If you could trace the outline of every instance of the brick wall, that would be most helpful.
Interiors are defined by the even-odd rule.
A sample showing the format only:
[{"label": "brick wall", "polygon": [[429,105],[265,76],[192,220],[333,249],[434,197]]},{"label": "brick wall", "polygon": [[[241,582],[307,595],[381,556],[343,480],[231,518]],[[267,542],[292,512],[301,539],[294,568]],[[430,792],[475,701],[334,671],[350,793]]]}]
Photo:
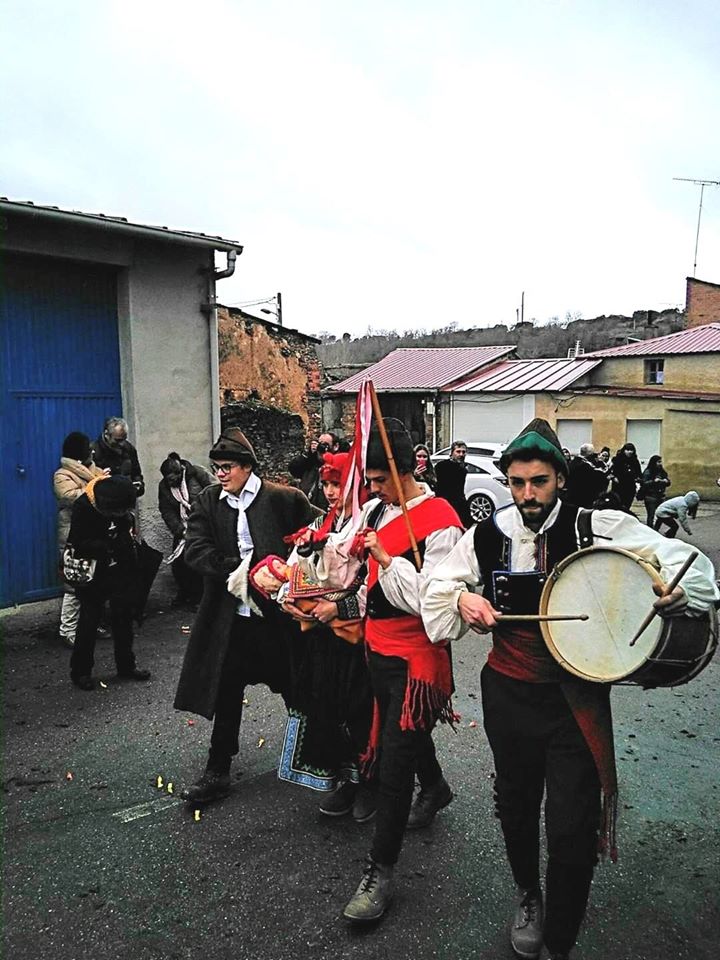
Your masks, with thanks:
[{"label": "brick wall", "polygon": [[714,322],[720,322],[720,285],[688,277],[686,291],[686,327],[695,327]]}]

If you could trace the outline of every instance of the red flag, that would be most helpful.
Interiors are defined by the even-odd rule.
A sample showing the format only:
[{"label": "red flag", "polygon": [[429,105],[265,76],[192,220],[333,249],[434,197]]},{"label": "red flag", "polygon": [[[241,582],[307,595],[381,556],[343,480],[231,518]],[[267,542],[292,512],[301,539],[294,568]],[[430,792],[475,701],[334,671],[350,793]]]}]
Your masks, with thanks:
[{"label": "red flag", "polygon": [[353,522],[356,525],[362,506],[367,501],[367,494],[364,484],[364,473],[368,442],[372,418],[372,406],[370,396],[370,381],[366,380],[362,384],[358,393],[356,404],[355,427],[354,437],[349,456],[342,473],[340,483],[343,494],[338,506],[329,511],[322,525],[313,536],[313,541],[318,542],[325,539],[331,530],[337,513],[343,510],[346,500],[350,497],[350,509]]}]

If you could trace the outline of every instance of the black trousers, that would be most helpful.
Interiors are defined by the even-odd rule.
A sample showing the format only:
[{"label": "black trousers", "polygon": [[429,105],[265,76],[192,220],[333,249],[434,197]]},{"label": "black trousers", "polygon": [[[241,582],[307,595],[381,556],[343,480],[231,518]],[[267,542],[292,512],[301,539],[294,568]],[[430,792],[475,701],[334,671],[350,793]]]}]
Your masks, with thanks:
[{"label": "black trousers", "polygon": [[302,638],[291,634],[283,625],[252,615],[248,617],[236,616],[223,666],[217,698],[207,767],[218,773],[229,772],[232,758],[239,752],[239,733],[242,715],[245,686],[264,683],[274,692],[282,694],[287,706],[291,689],[294,662],[301,654]]},{"label": "black trousers", "polygon": [[431,731],[401,730],[400,719],[407,681],[407,664],[405,660],[369,652],[368,663],[373,691],[379,707],[381,726],[378,765],[377,813],[371,855],[376,862],[388,865],[397,863],[411,806],[416,773],[422,789],[430,788],[439,781],[443,774],[436,757]]},{"label": "black trousers", "polygon": [[594,760],[558,684],[527,683],[504,676],[486,665],[481,676],[484,723],[495,761],[496,774],[495,785],[496,816],[500,819],[511,869],[518,887],[526,889],[540,886],[539,829],[542,799],[545,792],[545,821],[548,855],[546,879],[545,945],[550,952],[568,952],[574,944],[584,915],[597,856],[597,842],[600,813],[600,784]]},{"label": "black trousers", "polygon": [[71,677],[76,678],[91,675],[94,664],[94,653],[98,626],[102,618],[106,601],[110,604],[110,625],[114,646],[114,656],[118,673],[128,673],[134,669],[132,606],[131,593],[134,571],[119,564],[109,569],[88,584],[76,586],[76,593],[80,601],[80,614],[70,664]]},{"label": "black trousers", "polygon": [[202,598],[203,590],[203,583],[202,576],[198,574],[187,565],[183,553],[171,564],[172,573],[178,588],[179,597],[184,601],[196,603]]},{"label": "black trousers", "polygon": [[664,517],[660,518],[656,518],[654,522],[654,529],[659,532],[660,532],[663,525],[667,526],[668,530],[664,535],[668,538],[674,538],[679,528],[679,525],[677,521],[670,517]]}]

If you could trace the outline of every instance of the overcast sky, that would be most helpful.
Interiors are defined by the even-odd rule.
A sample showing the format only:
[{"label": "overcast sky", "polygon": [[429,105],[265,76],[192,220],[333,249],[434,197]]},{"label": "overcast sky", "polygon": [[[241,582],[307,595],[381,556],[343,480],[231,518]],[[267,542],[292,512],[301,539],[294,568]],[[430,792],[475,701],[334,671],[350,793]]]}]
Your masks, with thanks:
[{"label": "overcast sky", "polygon": [[[672,177],[720,179],[720,4],[715,0],[377,0],[205,0],[201,2],[0,0],[0,195],[225,236],[244,245],[236,276],[219,284],[219,300],[238,304],[282,291],[285,324],[308,332],[363,333],[370,324],[377,329],[512,324],[524,289],[527,320],[578,313],[586,317],[684,304],[685,277],[692,273],[700,189]],[[697,277],[720,283],[720,186],[705,189]]]}]

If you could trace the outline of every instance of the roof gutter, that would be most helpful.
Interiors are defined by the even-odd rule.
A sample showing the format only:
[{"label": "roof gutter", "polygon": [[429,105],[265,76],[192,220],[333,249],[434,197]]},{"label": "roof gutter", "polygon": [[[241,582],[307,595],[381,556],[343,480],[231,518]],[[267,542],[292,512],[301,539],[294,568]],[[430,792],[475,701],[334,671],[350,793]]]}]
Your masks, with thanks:
[{"label": "roof gutter", "polygon": [[82,225],[92,227],[109,229],[116,233],[148,239],[178,243],[183,245],[215,249],[221,251],[231,251],[242,252],[242,245],[220,238],[173,231],[165,228],[137,225],[113,219],[77,213],[72,213],[40,207],[27,207],[23,205],[0,201],[0,211],[47,220],[72,226]]}]

